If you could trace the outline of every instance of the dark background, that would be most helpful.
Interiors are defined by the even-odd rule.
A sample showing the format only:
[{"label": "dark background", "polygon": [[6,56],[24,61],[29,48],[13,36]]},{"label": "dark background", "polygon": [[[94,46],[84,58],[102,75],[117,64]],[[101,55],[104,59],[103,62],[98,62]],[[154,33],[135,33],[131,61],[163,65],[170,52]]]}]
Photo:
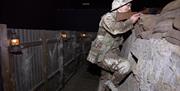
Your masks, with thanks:
[{"label": "dark background", "polygon": [[[7,24],[9,28],[19,28],[38,29],[42,29],[59,30],[63,30],[84,31],[97,31],[100,18],[103,14],[109,11],[111,7],[112,0],[3,0],[0,6],[0,23],[2,23]],[[137,11],[143,9],[143,7],[162,7],[168,2],[173,0],[134,0],[133,3],[133,10]]]}]

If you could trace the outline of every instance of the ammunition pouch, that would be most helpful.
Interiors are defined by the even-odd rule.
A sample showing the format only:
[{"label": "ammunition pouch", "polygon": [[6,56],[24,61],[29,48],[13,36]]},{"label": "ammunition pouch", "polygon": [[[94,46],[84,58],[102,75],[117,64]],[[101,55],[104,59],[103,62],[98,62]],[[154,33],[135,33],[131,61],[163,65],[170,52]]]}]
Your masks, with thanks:
[{"label": "ammunition pouch", "polygon": [[92,63],[94,63],[101,62],[104,58],[105,54],[109,51],[112,46],[114,42],[114,39],[110,36],[112,35],[107,34],[106,33],[103,39],[104,40],[100,40],[97,38],[92,42],[90,51],[89,52],[87,59],[89,61]]}]

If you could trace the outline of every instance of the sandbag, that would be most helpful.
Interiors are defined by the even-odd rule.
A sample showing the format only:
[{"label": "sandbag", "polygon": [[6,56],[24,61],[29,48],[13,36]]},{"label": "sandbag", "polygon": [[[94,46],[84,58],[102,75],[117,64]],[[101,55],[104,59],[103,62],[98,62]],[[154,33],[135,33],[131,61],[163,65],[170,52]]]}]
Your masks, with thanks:
[{"label": "sandbag", "polygon": [[180,31],[175,29],[173,29],[169,31],[166,33],[165,39],[169,42],[176,45],[180,46]]},{"label": "sandbag", "polygon": [[180,16],[178,16],[174,19],[173,23],[173,27],[178,30],[180,31]]},{"label": "sandbag", "polygon": [[174,1],[173,1],[169,3],[162,9],[161,14],[166,12],[174,10],[180,8],[180,0],[176,0]]}]

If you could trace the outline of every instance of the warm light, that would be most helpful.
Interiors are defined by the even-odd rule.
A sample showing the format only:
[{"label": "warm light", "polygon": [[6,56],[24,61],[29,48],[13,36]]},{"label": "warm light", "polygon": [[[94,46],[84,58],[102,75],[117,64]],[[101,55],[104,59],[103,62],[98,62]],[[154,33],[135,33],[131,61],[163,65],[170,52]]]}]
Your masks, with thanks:
[{"label": "warm light", "polygon": [[18,38],[14,39],[11,39],[10,41],[10,45],[13,46],[19,46],[20,44],[20,39],[16,39]]},{"label": "warm light", "polygon": [[67,38],[67,34],[65,32],[61,32],[60,36],[61,34],[61,38],[66,39]]},{"label": "warm light", "polygon": [[64,38],[67,38],[67,35],[66,34],[62,34],[63,39]]},{"label": "warm light", "polygon": [[80,35],[82,38],[86,37],[86,33],[80,33]]},{"label": "warm light", "polygon": [[85,37],[87,35],[83,33],[82,36]]},{"label": "warm light", "polygon": [[65,32],[61,32],[60,34],[61,38],[66,40],[67,38],[68,40],[68,34]]}]

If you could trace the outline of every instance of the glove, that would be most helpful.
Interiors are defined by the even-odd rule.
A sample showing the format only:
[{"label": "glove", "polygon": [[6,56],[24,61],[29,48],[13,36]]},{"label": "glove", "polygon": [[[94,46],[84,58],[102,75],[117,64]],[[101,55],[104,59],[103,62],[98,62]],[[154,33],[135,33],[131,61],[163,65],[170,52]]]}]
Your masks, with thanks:
[{"label": "glove", "polygon": [[112,59],[113,58],[109,58],[104,60],[107,65],[110,66],[117,65],[118,64],[118,60]]},{"label": "glove", "polygon": [[114,70],[118,70],[119,74],[125,74],[129,72],[130,70],[130,66],[131,68],[129,61],[125,61],[123,62],[122,62],[112,68],[116,69]]}]

